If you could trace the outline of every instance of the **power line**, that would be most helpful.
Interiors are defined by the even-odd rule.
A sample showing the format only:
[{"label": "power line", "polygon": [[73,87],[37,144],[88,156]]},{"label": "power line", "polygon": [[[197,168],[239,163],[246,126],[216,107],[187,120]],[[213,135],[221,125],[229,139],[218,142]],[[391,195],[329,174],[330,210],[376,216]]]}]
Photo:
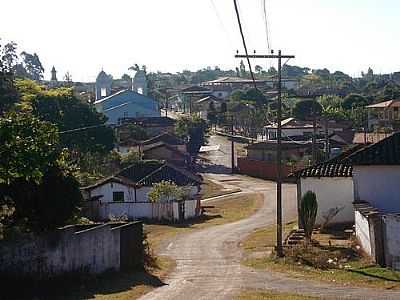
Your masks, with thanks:
[{"label": "power line", "polygon": [[242,24],[240,18],[239,10],[238,9],[237,0],[233,0],[236,14],[240,32],[244,49],[245,50],[246,58],[248,63],[249,69],[251,76],[255,89],[257,89],[257,87],[253,71],[252,70],[250,59],[248,53],[246,42],[243,31]]},{"label": "power line", "polygon": [[263,2],[263,11],[265,27],[266,34],[267,46],[268,51],[269,53],[271,49],[270,36],[269,28],[268,19],[267,11],[266,0],[262,0]]},{"label": "power line", "polygon": [[102,127],[109,126],[106,124],[102,124],[100,125],[96,125],[84,127],[72,129],[70,130],[60,131],[59,134],[63,134],[72,133],[83,131],[90,129]]},{"label": "power line", "polygon": [[211,4],[212,7],[218,20],[220,26],[224,32],[227,37],[229,43],[231,47],[233,47],[233,43],[230,35],[228,30],[226,28],[219,12],[216,5],[215,4],[214,0],[210,0]]}]

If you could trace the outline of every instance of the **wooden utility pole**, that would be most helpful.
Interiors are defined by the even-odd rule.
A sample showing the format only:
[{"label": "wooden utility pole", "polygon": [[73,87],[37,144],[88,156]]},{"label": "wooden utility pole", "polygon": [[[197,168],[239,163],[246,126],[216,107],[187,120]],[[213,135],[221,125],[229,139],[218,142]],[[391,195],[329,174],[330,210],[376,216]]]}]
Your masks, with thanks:
[{"label": "wooden utility pole", "polygon": [[168,92],[166,92],[165,97],[166,97],[165,102],[165,117],[168,117],[168,113],[169,97]]},{"label": "wooden utility pole", "polygon": [[262,58],[266,59],[270,58],[274,59],[278,59],[278,97],[277,120],[277,171],[276,175],[277,193],[277,204],[276,202],[277,209],[276,213],[277,225],[277,241],[276,250],[278,258],[284,256],[283,250],[282,221],[282,125],[281,121],[282,117],[282,58],[289,59],[296,57],[292,55],[282,55],[281,50],[279,50],[277,55],[272,54],[268,55],[235,55],[236,58]]},{"label": "wooden utility pole", "polygon": [[232,114],[231,119],[231,162],[232,174],[236,173],[235,172],[235,161],[234,138],[234,117]]},{"label": "wooden utility pole", "polygon": [[329,124],[328,117],[325,117],[325,149],[325,158],[327,161],[330,157],[330,152],[329,135]]},{"label": "wooden utility pole", "polygon": [[316,143],[317,123],[315,102],[312,102],[312,124],[313,128],[312,143],[312,164],[313,166],[316,162],[317,161],[316,156]]}]

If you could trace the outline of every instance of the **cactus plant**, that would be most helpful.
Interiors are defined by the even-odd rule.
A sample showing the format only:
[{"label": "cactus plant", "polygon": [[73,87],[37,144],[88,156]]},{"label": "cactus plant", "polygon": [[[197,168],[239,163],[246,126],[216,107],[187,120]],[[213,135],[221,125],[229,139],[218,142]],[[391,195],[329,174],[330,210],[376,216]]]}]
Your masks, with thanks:
[{"label": "cactus plant", "polygon": [[312,234],[313,228],[315,224],[318,207],[318,204],[316,198],[316,194],[311,191],[307,191],[303,196],[301,200],[299,215],[301,224],[303,226],[305,237],[305,241],[306,247],[310,243]]}]

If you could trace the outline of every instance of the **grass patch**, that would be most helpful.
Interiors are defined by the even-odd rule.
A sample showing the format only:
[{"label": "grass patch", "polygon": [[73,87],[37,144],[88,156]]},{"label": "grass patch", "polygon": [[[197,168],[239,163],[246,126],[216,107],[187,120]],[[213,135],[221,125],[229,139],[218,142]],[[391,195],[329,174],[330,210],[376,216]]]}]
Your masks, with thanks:
[{"label": "grass patch", "polygon": [[[241,262],[247,266],[259,269],[264,269],[276,272],[285,273],[295,277],[338,283],[345,286],[362,286],[379,288],[394,289],[400,288],[400,272],[395,271],[372,264],[370,260],[359,255],[352,247],[352,241],[337,233],[315,234],[312,238],[318,241],[320,245],[311,247],[311,245],[306,251],[303,246],[297,246],[285,249],[285,258],[277,258],[272,254],[275,243],[275,226],[269,226],[255,231],[242,242],[242,247],[245,251],[245,259]],[[285,232],[290,231],[293,227],[294,223],[287,223],[284,228]]]},{"label": "grass patch", "polygon": [[300,295],[288,293],[279,293],[271,291],[262,291],[256,290],[254,291],[244,291],[240,293],[236,298],[235,296],[235,300],[262,300],[260,299],[267,300],[312,300],[319,299],[321,298]]},{"label": "grass patch", "polygon": [[200,198],[201,199],[205,199],[231,194],[240,191],[240,189],[225,189],[223,186],[208,179],[204,179],[203,184],[201,185]]},{"label": "grass patch", "polygon": [[167,240],[180,233],[183,233],[212,226],[234,222],[248,217],[257,211],[263,205],[263,196],[260,194],[244,194],[230,197],[225,199],[209,201],[204,208],[204,215],[197,218],[178,224],[145,224],[144,228],[149,242],[152,248],[156,249],[162,241]]}]

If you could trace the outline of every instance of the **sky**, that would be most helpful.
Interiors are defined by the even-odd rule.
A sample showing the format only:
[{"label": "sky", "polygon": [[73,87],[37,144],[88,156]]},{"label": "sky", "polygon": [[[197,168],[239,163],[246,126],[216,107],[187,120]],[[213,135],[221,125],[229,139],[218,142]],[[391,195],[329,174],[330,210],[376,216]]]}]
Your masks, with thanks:
[{"label": "sky", "polygon": [[[52,65],[57,68],[59,80],[68,70],[74,81],[94,81],[101,69],[117,78],[128,71],[129,66],[135,64],[146,65],[150,71],[174,72],[218,66],[223,69],[234,69],[240,62],[234,58],[236,51],[244,52],[232,0],[15,0],[3,2],[1,6],[0,35],[3,41],[13,40],[19,44],[19,51],[37,52],[46,70],[45,78],[49,78]],[[388,73],[400,70],[398,56],[400,52],[400,1],[396,0],[266,0],[271,47],[296,56],[289,64],[318,68],[327,68],[333,71],[340,70],[356,77],[371,66],[376,73]],[[267,52],[266,30],[263,15],[263,0],[238,0],[242,22],[249,50],[256,50],[259,54]],[[275,65],[275,61],[255,60],[252,65],[258,64],[265,68]]]}]

